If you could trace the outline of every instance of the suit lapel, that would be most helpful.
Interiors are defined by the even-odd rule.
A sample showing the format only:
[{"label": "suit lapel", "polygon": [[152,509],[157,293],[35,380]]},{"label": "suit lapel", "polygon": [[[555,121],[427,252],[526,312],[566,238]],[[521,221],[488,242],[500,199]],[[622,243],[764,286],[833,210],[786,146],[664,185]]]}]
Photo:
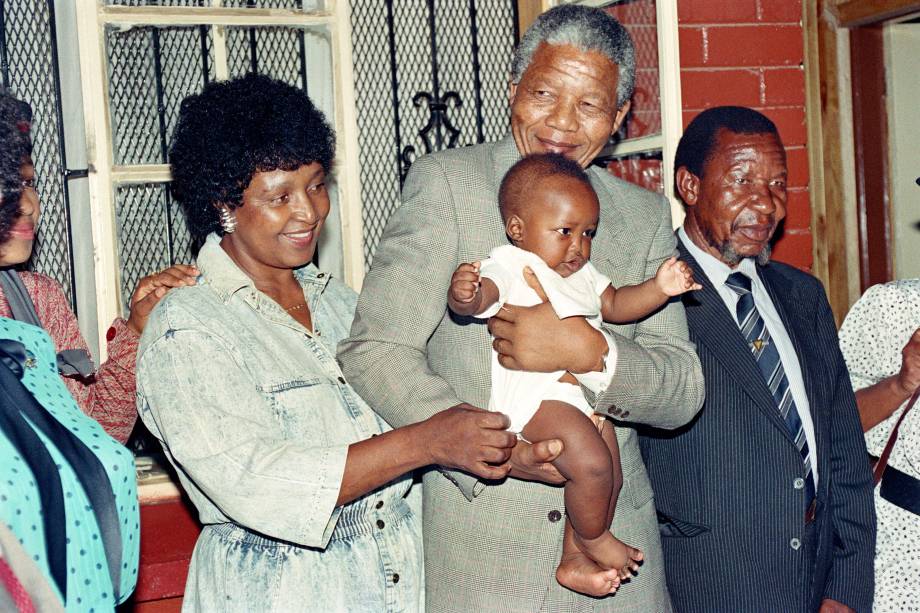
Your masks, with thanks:
[{"label": "suit lapel", "polygon": [[623,253],[625,247],[621,244],[618,250],[616,239],[622,232],[625,225],[622,215],[617,209],[617,204],[626,201],[622,193],[611,183],[600,180],[596,177],[593,168],[588,171],[592,186],[597,194],[601,208],[601,216],[598,235],[599,240],[595,240],[592,249],[592,261],[607,260],[619,265],[619,260],[616,256]]},{"label": "suit lapel", "polygon": [[697,280],[704,288],[683,295],[683,303],[694,342],[708,346],[715,357],[766,417],[772,423],[792,442],[791,437],[755,360],[731,313],[705,273],[679,239],[678,248],[681,258],[691,266]]}]

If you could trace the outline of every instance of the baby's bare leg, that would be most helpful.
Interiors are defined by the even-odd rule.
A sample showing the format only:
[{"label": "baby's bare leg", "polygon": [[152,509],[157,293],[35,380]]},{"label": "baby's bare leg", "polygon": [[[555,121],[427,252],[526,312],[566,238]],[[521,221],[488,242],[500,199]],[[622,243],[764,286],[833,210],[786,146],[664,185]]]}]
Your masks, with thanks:
[{"label": "baby's bare leg", "polygon": [[591,420],[574,406],[557,400],[544,400],[536,413],[525,426],[522,433],[527,440],[561,439],[563,443],[563,452],[553,463],[567,481],[565,485],[565,501],[567,513],[577,534],[582,538],[595,539],[608,530],[607,518],[613,483],[613,477],[610,454],[605,442]]},{"label": "baby's bare leg", "polygon": [[[612,525],[616,506],[623,482],[623,477],[618,444],[616,438],[613,423],[602,417],[598,427],[601,435],[609,451],[613,469],[613,485],[608,514],[608,525]],[[644,558],[641,551],[627,545],[629,559],[626,566],[620,569],[620,577],[624,579],[630,577],[638,568],[638,564]]]},{"label": "baby's bare leg", "polygon": [[603,568],[623,568],[630,562],[632,549],[613,537],[609,531],[614,475],[610,448],[592,421],[575,407],[560,401],[548,400],[541,403],[540,408],[523,430],[523,435],[530,440],[562,439],[565,450],[553,463],[567,480],[565,487],[565,499],[567,515],[574,530],[578,548]]}]

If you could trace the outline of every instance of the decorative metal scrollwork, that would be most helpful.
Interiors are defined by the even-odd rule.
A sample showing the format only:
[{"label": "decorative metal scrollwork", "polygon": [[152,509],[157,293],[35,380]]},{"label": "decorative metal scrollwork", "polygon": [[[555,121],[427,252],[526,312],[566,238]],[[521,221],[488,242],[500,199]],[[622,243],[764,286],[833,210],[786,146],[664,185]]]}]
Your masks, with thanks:
[{"label": "decorative metal scrollwork", "polygon": [[[461,131],[453,125],[447,113],[449,108],[460,108],[463,104],[460,95],[453,91],[446,92],[442,98],[427,91],[419,91],[413,96],[412,100],[414,108],[421,108],[423,103],[427,106],[429,113],[427,121],[418,133],[423,142],[426,154],[446,148],[456,148]],[[409,168],[418,156],[414,146],[408,144],[400,153],[401,172],[403,179]]]}]

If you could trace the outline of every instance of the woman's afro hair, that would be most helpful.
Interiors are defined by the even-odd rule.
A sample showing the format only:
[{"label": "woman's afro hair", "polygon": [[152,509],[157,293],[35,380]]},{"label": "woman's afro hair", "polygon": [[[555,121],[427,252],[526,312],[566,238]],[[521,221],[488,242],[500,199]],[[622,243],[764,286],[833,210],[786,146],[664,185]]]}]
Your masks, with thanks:
[{"label": "woman's afro hair", "polygon": [[9,229],[19,214],[19,205],[22,188],[21,166],[25,157],[31,154],[31,144],[29,133],[32,118],[31,109],[27,103],[17,99],[8,92],[0,88],[0,246],[9,238]]},{"label": "woman's afro hair", "polygon": [[184,209],[191,235],[196,242],[202,241],[210,232],[221,232],[218,205],[232,209],[242,206],[242,195],[255,173],[280,169],[290,171],[317,161],[328,173],[334,157],[335,135],[325,118],[302,90],[262,75],[250,74],[241,78],[208,84],[200,94],[190,96],[183,100],[169,155],[172,174],[172,193]]}]

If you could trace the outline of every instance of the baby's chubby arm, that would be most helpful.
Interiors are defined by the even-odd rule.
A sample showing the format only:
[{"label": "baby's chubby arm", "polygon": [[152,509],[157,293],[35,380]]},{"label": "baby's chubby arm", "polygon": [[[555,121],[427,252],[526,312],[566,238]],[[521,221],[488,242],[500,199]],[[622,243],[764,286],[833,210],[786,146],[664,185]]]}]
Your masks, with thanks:
[{"label": "baby's chubby arm", "polygon": [[638,285],[616,288],[609,286],[601,296],[603,320],[610,323],[627,323],[638,320],[649,315],[663,305],[671,297],[693,290],[698,290],[703,287],[697,283],[689,266],[675,257],[671,257],[661,264],[655,276]]},{"label": "baby's chubby arm", "polygon": [[455,314],[467,316],[482,313],[499,299],[499,292],[495,283],[490,278],[482,278],[480,274],[480,262],[462,263],[452,275],[448,296],[448,305]]}]

